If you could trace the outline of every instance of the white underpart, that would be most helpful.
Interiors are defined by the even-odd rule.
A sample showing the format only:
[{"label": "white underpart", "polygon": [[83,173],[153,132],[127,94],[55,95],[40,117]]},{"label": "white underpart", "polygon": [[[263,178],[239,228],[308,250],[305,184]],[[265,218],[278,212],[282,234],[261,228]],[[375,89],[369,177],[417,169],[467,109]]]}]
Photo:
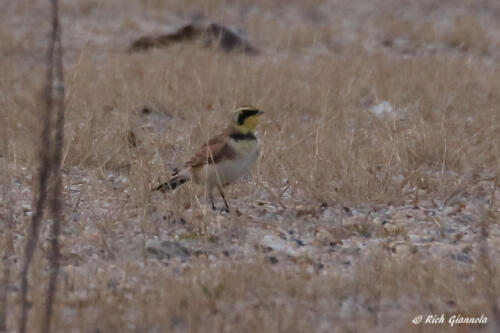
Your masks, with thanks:
[{"label": "white underpart", "polygon": [[217,164],[217,168],[211,165],[203,170],[202,177],[208,180],[206,185],[210,189],[219,186],[223,186],[234,182],[238,179],[247,174],[255,163],[259,153],[259,146],[254,142],[244,141],[236,142],[232,140],[229,143],[235,151],[240,152],[234,158],[223,161]]}]

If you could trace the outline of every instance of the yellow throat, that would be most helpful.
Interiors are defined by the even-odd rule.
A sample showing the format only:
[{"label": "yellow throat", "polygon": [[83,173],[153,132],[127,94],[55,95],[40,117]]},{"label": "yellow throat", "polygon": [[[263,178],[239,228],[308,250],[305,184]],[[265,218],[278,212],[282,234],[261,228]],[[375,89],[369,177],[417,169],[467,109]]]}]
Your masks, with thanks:
[{"label": "yellow throat", "polygon": [[244,121],[242,125],[236,125],[236,129],[240,132],[244,134],[246,134],[254,131],[258,124],[258,120],[257,116],[253,115],[254,116],[247,117]]}]

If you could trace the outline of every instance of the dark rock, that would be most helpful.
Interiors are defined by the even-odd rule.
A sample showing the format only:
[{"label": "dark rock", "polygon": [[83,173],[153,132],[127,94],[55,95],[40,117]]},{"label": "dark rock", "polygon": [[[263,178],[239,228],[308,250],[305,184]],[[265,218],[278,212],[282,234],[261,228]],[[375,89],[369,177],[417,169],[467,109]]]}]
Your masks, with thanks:
[{"label": "dark rock", "polygon": [[170,259],[176,257],[183,259],[185,259],[190,256],[190,251],[179,242],[171,241],[148,240],[145,246],[147,253],[155,256],[159,259]]},{"label": "dark rock", "polygon": [[199,39],[203,41],[206,46],[215,46],[227,53],[237,51],[252,55],[258,54],[258,50],[253,45],[243,38],[240,34],[225,26],[217,23],[210,23],[207,25],[193,23],[189,23],[171,33],[159,35],[147,35],[139,38],[132,43],[129,47],[129,52],[146,51],[152,48],[159,48],[168,47],[175,43],[194,41]]},{"label": "dark rock", "polygon": [[239,34],[223,25],[215,23],[211,23],[204,32],[204,39],[207,45],[213,45],[215,44],[219,47],[224,51],[228,53],[237,50],[244,52],[244,53],[253,55],[258,54],[258,51],[247,41],[242,38]]},{"label": "dark rock", "polygon": [[445,227],[443,231],[445,232],[443,233],[450,234],[454,233],[458,230],[455,228],[449,227]]},{"label": "dark rock", "polygon": [[293,241],[299,246],[305,246],[304,242],[299,239],[295,238],[293,238],[292,241]]},{"label": "dark rock", "polygon": [[188,24],[171,33],[160,35],[154,36],[150,35],[141,37],[133,42],[129,47],[129,51],[145,51],[151,49],[149,48],[167,47],[174,43],[193,40],[201,35],[203,29],[200,27],[193,24]]},{"label": "dark rock", "polygon": [[345,266],[349,266],[351,265],[351,261],[349,260],[341,260],[341,263]]},{"label": "dark rock", "polygon": [[451,254],[450,258],[457,261],[465,263],[472,263],[472,261],[469,257],[469,256],[462,252],[458,252],[460,253],[452,254]]}]

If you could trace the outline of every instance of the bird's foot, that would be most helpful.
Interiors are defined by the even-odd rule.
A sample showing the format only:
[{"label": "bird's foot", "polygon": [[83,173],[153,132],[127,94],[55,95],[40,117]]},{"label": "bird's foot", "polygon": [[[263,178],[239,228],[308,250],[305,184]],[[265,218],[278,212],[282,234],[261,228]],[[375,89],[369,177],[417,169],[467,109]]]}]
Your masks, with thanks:
[{"label": "bird's foot", "polygon": [[228,213],[231,211],[226,207],[224,207],[218,208],[214,206],[212,206],[212,210],[215,212],[222,213]]}]

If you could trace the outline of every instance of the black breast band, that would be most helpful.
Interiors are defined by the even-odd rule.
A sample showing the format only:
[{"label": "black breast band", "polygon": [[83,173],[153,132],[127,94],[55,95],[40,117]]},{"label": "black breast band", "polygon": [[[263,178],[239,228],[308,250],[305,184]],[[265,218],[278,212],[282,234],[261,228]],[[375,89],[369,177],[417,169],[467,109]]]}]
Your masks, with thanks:
[{"label": "black breast band", "polygon": [[256,139],[255,135],[251,132],[250,132],[246,134],[239,133],[231,134],[230,137],[235,140],[237,141],[244,140],[256,140]]}]

